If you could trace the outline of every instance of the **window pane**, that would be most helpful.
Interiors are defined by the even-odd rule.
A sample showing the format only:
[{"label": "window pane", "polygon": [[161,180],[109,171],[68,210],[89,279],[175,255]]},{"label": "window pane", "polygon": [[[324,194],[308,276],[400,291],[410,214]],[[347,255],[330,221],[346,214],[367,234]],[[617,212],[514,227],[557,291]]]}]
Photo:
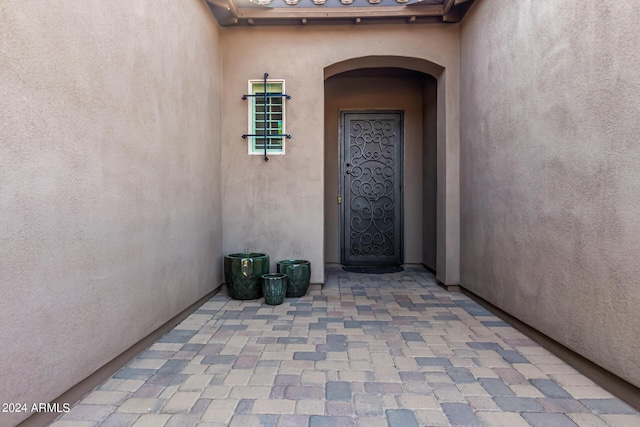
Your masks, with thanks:
[{"label": "window pane", "polygon": [[283,88],[283,82],[267,82],[266,88],[267,96],[260,96],[265,94],[264,82],[260,81],[251,81],[251,93],[257,96],[251,97],[250,124],[250,133],[258,136],[251,137],[251,151],[258,153],[265,149],[265,140],[267,150],[273,153],[282,152],[284,147],[283,137],[278,135],[282,135],[284,131],[283,121],[284,119],[284,100],[282,96]]}]

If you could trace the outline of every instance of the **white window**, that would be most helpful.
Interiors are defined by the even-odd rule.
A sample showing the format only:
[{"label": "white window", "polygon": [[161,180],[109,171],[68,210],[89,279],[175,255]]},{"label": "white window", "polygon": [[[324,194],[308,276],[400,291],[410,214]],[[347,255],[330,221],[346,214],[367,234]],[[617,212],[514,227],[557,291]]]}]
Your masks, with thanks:
[{"label": "white window", "polygon": [[265,80],[249,80],[249,93],[254,96],[249,97],[249,106],[248,123],[249,131],[247,136],[249,149],[249,154],[261,155],[265,153],[265,143],[267,154],[284,154],[286,133],[285,126],[285,111],[284,80],[267,79],[266,84],[266,97],[265,93]]}]

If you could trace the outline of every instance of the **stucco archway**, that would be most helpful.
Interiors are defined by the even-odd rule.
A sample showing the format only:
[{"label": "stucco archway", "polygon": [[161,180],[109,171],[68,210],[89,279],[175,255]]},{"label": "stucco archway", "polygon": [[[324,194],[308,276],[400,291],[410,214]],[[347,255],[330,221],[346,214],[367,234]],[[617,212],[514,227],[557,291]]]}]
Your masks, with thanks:
[{"label": "stucco archway", "polygon": [[[421,263],[435,269],[438,280],[447,285],[457,285],[459,281],[459,140],[456,105],[457,85],[447,83],[445,67],[424,59],[400,56],[365,56],[334,63],[324,68],[325,88],[325,261],[338,262],[335,255],[336,239],[336,203],[337,189],[334,181],[337,180],[335,146],[337,128],[335,126],[335,109],[358,107],[391,108],[412,109],[418,98],[413,97],[411,79],[416,76],[424,76],[424,87],[419,96],[423,103],[420,134],[421,146],[415,148],[414,155],[407,153],[407,176],[418,170],[421,177],[410,176],[406,190],[415,192],[416,180],[422,194],[412,200],[424,204],[418,208],[409,205],[412,201],[411,194],[405,201],[405,206],[411,207],[403,217],[408,225],[404,235],[409,237],[406,243],[405,263]],[[392,74],[405,82],[400,83],[396,80],[377,81],[377,88],[385,87],[397,96],[390,97],[388,102],[371,95],[367,101],[352,88],[360,87],[363,93],[372,93],[354,79],[337,91],[340,95],[333,94],[336,79],[365,75],[381,78],[389,75],[387,70],[400,70]],[[436,172],[433,177],[429,177],[428,158],[426,151],[430,149]],[[433,211],[435,218],[429,218],[429,204],[424,201],[432,196],[434,202]],[[411,168],[411,161],[416,161],[415,154],[422,157],[420,167]],[[433,221],[433,233],[429,234],[427,224]],[[340,96],[345,101],[335,102],[334,96]],[[431,241],[434,254],[429,254]],[[430,193],[429,185],[433,185],[433,194]],[[413,93],[417,90],[414,84]]]},{"label": "stucco archway", "polygon": [[324,72],[324,76],[325,80],[338,74],[358,69],[377,68],[383,68],[387,67],[404,69],[416,71],[433,76],[437,79],[445,72],[445,68],[433,62],[424,59],[402,56],[373,56],[367,56],[354,58],[338,62],[325,67]]}]

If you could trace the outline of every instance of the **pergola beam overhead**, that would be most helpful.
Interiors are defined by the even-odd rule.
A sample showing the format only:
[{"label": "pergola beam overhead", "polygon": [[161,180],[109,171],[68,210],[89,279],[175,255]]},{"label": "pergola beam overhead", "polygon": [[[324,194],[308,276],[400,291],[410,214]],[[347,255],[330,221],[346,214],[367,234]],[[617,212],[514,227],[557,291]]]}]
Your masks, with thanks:
[{"label": "pergola beam overhead", "polygon": [[356,18],[354,17],[368,18],[405,17],[410,18],[411,16],[424,17],[442,16],[442,6],[425,6],[418,8],[408,8],[404,7],[400,8],[391,6],[381,6],[377,7],[352,7],[348,8],[332,7],[326,7],[314,9],[308,8],[292,8],[288,9],[282,8],[274,8],[270,9],[262,8],[238,8],[238,19],[299,19],[303,18],[314,19],[325,19]]},{"label": "pergola beam overhead", "polygon": [[441,13],[443,16],[447,14],[450,10],[451,8],[454,4],[455,0],[445,0],[445,1],[442,8],[442,13]]},{"label": "pergola beam overhead", "polygon": [[229,9],[235,18],[238,18],[238,9],[234,1],[235,0],[226,0],[229,6]]},{"label": "pergola beam overhead", "polygon": [[220,7],[225,8],[229,8],[227,0],[206,0],[209,4]]},{"label": "pergola beam overhead", "polygon": [[474,0],[420,0],[390,5],[375,4],[360,6],[351,6],[292,7],[275,4],[265,7],[255,6],[244,0],[205,0],[221,25],[287,25],[314,22],[321,24],[342,24],[346,23],[357,24],[366,22],[391,23],[404,22],[408,23],[421,22],[459,22]]}]

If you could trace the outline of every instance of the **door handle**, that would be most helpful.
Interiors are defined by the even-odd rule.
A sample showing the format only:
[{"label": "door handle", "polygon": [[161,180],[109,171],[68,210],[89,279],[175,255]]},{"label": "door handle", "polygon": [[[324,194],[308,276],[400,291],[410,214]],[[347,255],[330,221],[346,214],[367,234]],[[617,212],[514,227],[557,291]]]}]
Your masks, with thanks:
[{"label": "door handle", "polygon": [[342,203],[342,197],[340,193],[337,198],[337,203],[340,204]]}]

